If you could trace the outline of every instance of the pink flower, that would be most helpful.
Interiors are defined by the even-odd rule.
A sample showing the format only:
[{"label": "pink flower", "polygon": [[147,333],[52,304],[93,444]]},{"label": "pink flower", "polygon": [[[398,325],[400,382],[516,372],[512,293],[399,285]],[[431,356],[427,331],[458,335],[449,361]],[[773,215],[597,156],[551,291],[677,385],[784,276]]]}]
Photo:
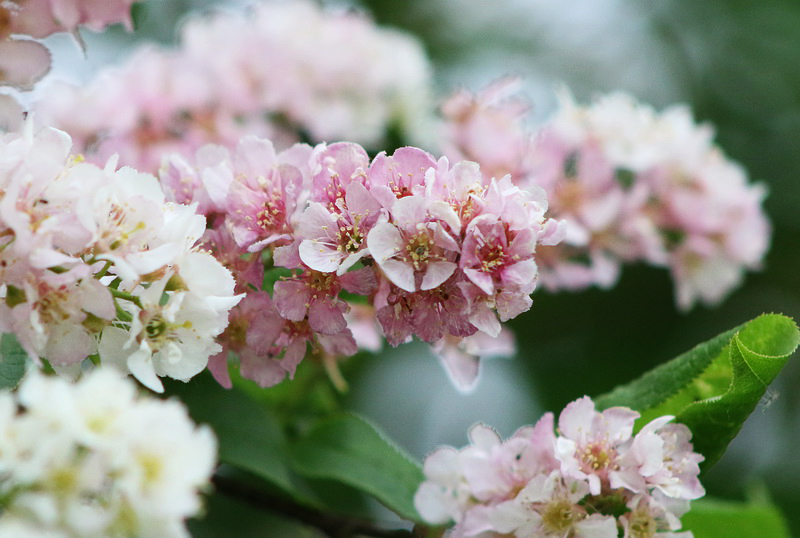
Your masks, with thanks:
[{"label": "pink flower", "polygon": [[609,487],[609,481],[619,467],[620,449],[631,437],[634,423],[640,414],[627,408],[618,407],[607,409],[601,413],[596,411],[594,404],[587,396],[567,405],[559,417],[558,426],[561,435],[556,443],[556,457],[561,463],[561,471],[565,476],[579,480],[586,480],[592,495],[599,495],[602,489]]},{"label": "pink flower", "polygon": [[513,533],[519,537],[536,536],[558,538],[568,536],[578,538],[614,538],[618,537],[615,517],[610,515],[594,514],[588,515],[584,507],[578,504],[589,492],[585,483],[569,481],[556,470],[548,475],[542,474],[535,477],[522,489],[514,500],[500,504],[488,514],[488,529],[503,533]]},{"label": "pink flower", "polygon": [[391,210],[396,200],[413,195],[424,195],[427,173],[438,165],[430,154],[420,149],[412,147],[403,147],[396,150],[392,156],[388,156],[383,152],[376,156],[369,168],[369,180],[371,192],[384,208]]},{"label": "pink flower", "polygon": [[560,415],[558,433],[553,432],[553,415],[547,412],[534,427],[522,427],[505,442],[491,429],[481,424],[473,426],[469,433],[470,445],[460,450],[444,447],[437,449],[423,462],[424,480],[413,499],[422,518],[435,525],[455,521],[450,537],[480,537],[487,536],[616,538],[621,528],[627,538],[658,537],[691,538],[691,533],[672,533],[681,527],[680,518],[689,508],[688,499],[699,497],[704,492],[696,479],[702,457],[691,450],[688,428],[668,423],[673,417],[661,417],[651,422],[632,440],[631,433],[637,413],[621,407],[595,412],[593,401],[586,396],[568,405]]},{"label": "pink flower", "polygon": [[346,185],[344,198],[338,200],[333,210],[327,208],[321,203],[312,201],[302,215],[297,230],[297,236],[301,241],[299,248],[299,254],[304,263],[313,269],[326,273],[335,272],[340,275],[370,253],[367,247],[367,238],[370,231],[382,218],[381,207],[361,183],[354,182]]},{"label": "pink flower", "polygon": [[493,296],[498,289],[529,294],[533,291],[536,282],[537,268],[533,257],[536,246],[535,232],[530,227],[515,232],[495,215],[484,214],[471,221],[467,229],[461,251],[460,267],[466,276],[487,295]]},{"label": "pink flower", "polygon": [[[239,143],[233,162],[229,166],[221,165],[208,169],[206,174],[219,177],[218,182],[229,185],[225,201],[226,213],[231,233],[238,244],[252,252],[258,251],[271,244],[289,242],[294,226],[294,222],[303,204],[303,191],[305,180],[302,170],[293,164],[297,157],[289,151],[277,154],[269,140],[246,136]],[[311,152],[307,146],[300,146],[293,151]]]},{"label": "pink flower", "polygon": [[444,366],[454,386],[462,392],[467,393],[474,389],[478,381],[480,360],[489,357],[509,357],[515,354],[516,348],[513,335],[509,329],[505,329],[494,337],[480,330],[472,335],[464,337],[458,337],[447,334],[441,339],[431,344],[431,348]]},{"label": "pink flower", "polygon": [[346,273],[340,277],[333,274],[308,270],[298,276],[276,282],[274,290],[274,300],[278,311],[284,319],[292,321],[301,321],[307,318],[309,325],[315,332],[330,335],[338,334],[346,328],[346,322],[343,315],[348,309],[347,304],[337,297],[343,288],[352,293],[367,295],[376,286],[373,274],[368,268]]},{"label": "pink flower", "polygon": [[278,338],[282,325],[280,318],[267,292],[251,292],[246,295],[239,304],[230,311],[228,327],[216,340],[222,347],[221,351],[209,358],[208,368],[220,384],[228,389],[232,386],[228,369],[228,356],[230,351],[237,352],[243,365],[243,375],[254,380],[261,386],[271,386],[281,381],[287,373],[279,361],[266,358],[258,359],[268,355],[268,351],[273,342]]},{"label": "pink flower", "polygon": [[321,144],[316,148],[312,158],[312,185],[311,200],[320,203],[331,212],[341,211],[344,201],[347,187],[352,183],[360,183],[364,186],[367,182],[367,171],[369,167],[369,158],[365,150],[357,144],[346,142],[342,142],[329,145]]},{"label": "pink flower", "polygon": [[530,155],[534,137],[524,126],[524,120],[531,107],[519,92],[521,80],[514,78],[504,78],[493,83],[474,95],[464,90],[456,91],[448,97],[441,107],[444,118],[444,153],[454,160],[466,160],[479,162],[487,177],[501,177],[510,173],[518,183],[529,182],[530,166]]},{"label": "pink flower", "polygon": [[399,199],[394,205],[391,216],[392,222],[379,223],[370,231],[367,240],[371,255],[389,280],[398,287],[409,292],[434,289],[448,279],[457,269],[456,258],[460,249],[458,243],[445,229],[439,221],[432,218],[428,211],[428,200],[419,196],[410,196]]},{"label": "pink flower", "polygon": [[412,334],[429,343],[435,342],[448,335],[464,337],[474,334],[477,330],[468,320],[468,303],[465,299],[456,281],[449,281],[435,289],[411,293],[395,288],[387,296],[385,305],[378,310],[377,317],[388,343],[394,347],[408,340]]},{"label": "pink flower", "polygon": [[663,416],[650,422],[641,429],[620,459],[620,471],[612,477],[611,487],[624,487],[639,494],[656,488],[665,495],[673,499],[694,500],[703,496],[706,492],[697,478],[700,472],[699,463],[703,461],[703,456],[695,453],[690,442],[691,433],[685,425],[668,423],[675,417]]}]

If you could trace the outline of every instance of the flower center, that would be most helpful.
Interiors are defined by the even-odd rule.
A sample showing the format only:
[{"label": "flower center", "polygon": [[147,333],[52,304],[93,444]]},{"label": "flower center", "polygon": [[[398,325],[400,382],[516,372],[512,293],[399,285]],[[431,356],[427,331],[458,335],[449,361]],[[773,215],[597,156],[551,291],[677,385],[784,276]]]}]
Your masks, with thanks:
[{"label": "flower center", "polygon": [[481,261],[481,265],[480,269],[484,272],[489,273],[495,272],[503,267],[506,262],[506,255],[502,245],[492,244],[485,244],[481,249],[480,257]]},{"label": "flower center", "polygon": [[585,469],[587,466],[590,471],[601,471],[606,469],[612,465],[614,458],[614,452],[608,448],[605,442],[599,442],[587,445],[582,452],[582,459]]},{"label": "flower center", "polygon": [[262,205],[262,209],[256,214],[256,224],[265,231],[274,231],[282,226],[285,219],[284,217],[285,209],[280,194],[272,191]]},{"label": "flower center", "polygon": [[647,510],[637,509],[631,513],[629,530],[631,538],[653,538],[656,534],[657,528],[657,524],[655,520]]},{"label": "flower center", "polygon": [[542,517],[542,524],[548,532],[548,534],[562,534],[571,529],[578,518],[578,514],[575,511],[575,506],[567,500],[562,499],[547,504],[545,508],[540,513]]},{"label": "flower center", "polygon": [[421,231],[413,236],[406,246],[407,255],[415,270],[419,270],[426,265],[431,257],[431,248],[435,243],[428,235],[426,231]]}]

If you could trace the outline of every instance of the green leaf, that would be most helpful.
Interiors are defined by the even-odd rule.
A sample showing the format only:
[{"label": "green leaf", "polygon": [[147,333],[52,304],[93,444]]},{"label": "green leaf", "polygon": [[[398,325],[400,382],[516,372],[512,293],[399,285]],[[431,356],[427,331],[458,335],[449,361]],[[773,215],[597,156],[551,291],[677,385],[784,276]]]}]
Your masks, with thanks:
[{"label": "green leaf", "polygon": [[601,409],[619,405],[630,407],[641,412],[640,427],[657,416],[676,415],[676,421],[686,424],[692,430],[694,448],[705,456],[704,470],[715,463],[722,455],[730,442],[738,433],[746,419],[753,411],[771,383],[783,367],[800,342],[800,332],[790,318],[775,314],[766,314],[727,332],[652,370],[636,380],[596,399],[597,406]]},{"label": "green leaf", "polygon": [[730,536],[734,536],[738,538],[790,538],[789,530],[785,521],[778,508],[769,503],[750,503],[727,501],[707,498],[692,502],[690,511],[682,517],[683,530],[691,530],[695,538],[716,538]]},{"label": "green leaf", "polygon": [[0,339],[0,389],[12,389],[16,387],[22,379],[25,373],[27,360],[28,360],[27,353],[23,350],[14,334],[10,333],[4,333]]},{"label": "green leaf", "polygon": [[282,492],[298,502],[311,506],[320,506],[315,497],[290,469],[286,439],[276,420],[263,405],[236,389],[227,390],[216,383],[207,372],[185,383],[165,379],[165,394],[178,396],[188,407],[190,415],[196,422],[208,424],[216,433],[219,443],[219,461],[249,472],[275,486]]},{"label": "green leaf", "polygon": [[311,478],[327,479],[337,481],[369,494],[389,508],[405,518],[416,521],[421,521],[413,505],[413,496],[424,477],[420,464],[413,459],[390,441],[372,425],[358,416],[349,414],[337,416],[322,422],[305,437],[292,445],[292,466],[299,474]]}]

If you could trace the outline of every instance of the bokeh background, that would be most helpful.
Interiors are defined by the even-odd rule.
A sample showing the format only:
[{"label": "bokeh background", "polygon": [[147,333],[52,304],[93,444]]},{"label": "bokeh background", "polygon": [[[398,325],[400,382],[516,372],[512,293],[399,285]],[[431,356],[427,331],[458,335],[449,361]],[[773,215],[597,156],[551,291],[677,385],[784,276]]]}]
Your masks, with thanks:
[{"label": "bokeh background", "polygon": [[[353,362],[344,369],[351,386],[343,404],[370,418],[413,455],[420,459],[439,444],[465,445],[468,427],[479,420],[495,427],[503,436],[580,396],[600,394],[699,343],[764,312],[777,312],[800,318],[800,3],[793,0],[570,0],[496,0],[490,3],[461,0],[356,0],[335,2],[336,7],[367,9],[380,24],[398,27],[421,38],[431,59],[438,97],[462,85],[475,91],[500,76],[520,75],[534,107],[531,122],[544,121],[553,108],[555,85],[565,82],[582,102],[603,91],[624,90],[658,108],[681,102],[690,103],[698,120],[714,124],[719,145],[770,190],[765,206],[773,225],[773,244],[761,272],[750,274],[742,287],[716,308],[695,307],[688,315],[677,311],[667,271],[641,266],[628,266],[613,291],[592,290],[575,294],[535,292],[533,309],[512,322],[520,346],[517,358],[485,361],[479,387],[469,395],[458,394],[425,346],[413,344]],[[800,390],[800,357],[793,358],[725,456],[704,478],[709,494],[730,499],[745,499],[748,489],[763,483],[789,520],[794,535],[800,536]],[[86,59],[67,36],[54,36],[49,43],[56,48],[55,73],[87,78],[98,66],[121,61],[138,41],[176,42],[176,27],[188,11],[211,8],[222,2],[179,0],[148,0],[136,8],[137,32],[130,35],[116,28],[98,37],[86,31]]]}]

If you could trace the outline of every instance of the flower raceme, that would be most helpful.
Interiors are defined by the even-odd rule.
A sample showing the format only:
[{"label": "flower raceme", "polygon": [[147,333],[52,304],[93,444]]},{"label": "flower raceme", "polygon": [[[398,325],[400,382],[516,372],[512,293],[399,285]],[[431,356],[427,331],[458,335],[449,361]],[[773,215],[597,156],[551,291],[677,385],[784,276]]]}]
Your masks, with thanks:
[{"label": "flower raceme", "polygon": [[618,538],[620,530],[626,538],[677,537],[690,538],[690,531],[680,532],[680,516],[688,510],[690,501],[702,497],[705,492],[697,477],[702,456],[694,452],[690,442],[691,434],[686,426],[671,422],[674,417],[666,416],[654,419],[633,436],[634,423],[640,414],[620,406],[598,412],[590,398],[584,397],[567,405],[559,416],[557,434],[553,431],[554,417],[548,412],[534,427],[523,427],[505,442],[489,427],[478,424],[469,433],[471,445],[460,450],[449,447],[438,448],[424,462],[425,479],[415,495],[415,505],[422,518],[432,524],[455,522],[451,537],[511,535],[521,538],[579,536],[599,538]]},{"label": "flower raceme", "polygon": [[[88,356],[132,374],[151,390],[162,391],[160,376],[188,380],[208,366],[224,385],[228,385],[226,361],[229,350],[239,355],[242,374],[268,387],[291,375],[309,347],[328,359],[357,353],[356,330],[361,341],[375,340],[366,333],[380,331],[392,346],[417,337],[435,346],[457,382],[468,387],[476,377],[475,342],[500,339],[493,349],[507,349],[508,336],[501,336],[501,323],[529,309],[537,278],[536,245],[557,243],[563,225],[545,217],[547,202],[541,189],[523,190],[506,177],[486,179],[476,164],[438,159],[418,148],[408,147],[370,159],[362,146],[345,142],[313,147],[300,143],[278,153],[269,140],[245,136],[233,153],[219,146],[202,147],[193,163],[176,154],[165,157],[159,180],[130,168],[117,169],[113,158],[102,168],[70,155],[71,141],[65,133],[48,127],[34,135],[29,122],[23,133],[6,135],[0,142],[3,167],[0,171],[0,273],[0,331],[14,333],[25,350],[36,362],[43,357],[59,372],[77,374]],[[347,315],[357,303],[361,319]]]},{"label": "flower raceme", "polygon": [[62,379],[44,376],[35,371],[31,371],[15,393],[0,393],[0,491],[4,507],[0,515],[0,536],[78,536],[90,538],[127,536],[189,537],[183,520],[198,513],[201,507],[199,490],[207,485],[216,463],[216,440],[209,427],[193,425],[182,403],[137,396],[135,385],[109,369],[100,369],[92,372],[74,384]]},{"label": "flower raceme", "polygon": [[442,147],[451,158],[476,160],[486,172],[498,175],[508,173],[519,186],[538,185],[547,192],[552,217],[566,220],[565,239],[557,246],[540,249],[538,260],[542,284],[549,290],[580,289],[593,285],[609,287],[616,283],[622,264],[640,261],[669,269],[675,283],[677,305],[685,311],[698,302],[715,305],[741,282],[745,270],[758,268],[769,243],[769,225],[761,205],[766,192],[762,184],[749,185],[744,171],[713,144],[712,128],[695,122],[686,106],[673,106],[660,113],[622,93],[606,94],[587,106],[577,104],[563,91],[558,111],[535,133],[524,127],[522,120],[528,109],[518,94],[516,80],[501,80],[474,96],[462,90],[452,95],[441,108],[445,118]]},{"label": "flower raceme", "polygon": [[[322,355],[351,355],[358,349],[353,331],[370,332],[368,323],[350,327],[347,314],[356,303],[364,319],[364,309],[370,309],[388,343],[396,346],[416,336],[448,354],[451,373],[464,387],[475,381],[474,361],[465,353],[449,353],[441,342],[446,340],[450,349],[459,346],[461,339],[482,334],[491,339],[500,337],[501,323],[529,309],[537,278],[536,245],[557,243],[564,225],[545,217],[547,202],[542,189],[524,190],[514,185],[508,177],[487,179],[476,164],[465,161],[453,165],[414,147],[399,148],[392,156],[382,153],[371,160],[361,145],[345,142],[310,147],[300,143],[278,153],[268,140],[245,136],[232,153],[214,145],[200,149],[194,163],[175,155],[164,160],[160,176],[167,192],[177,200],[201,204],[212,227],[214,242],[234,248],[240,255],[218,257],[233,271],[240,288],[263,306],[249,309],[250,298],[232,310],[232,325],[222,336],[223,352],[215,356],[212,370],[223,385],[229,384],[225,362],[227,348],[239,353],[243,372],[264,386],[276,383],[285,375],[292,375],[308,344]],[[275,283],[271,298],[262,291],[262,273],[253,270],[248,258],[258,265],[265,258],[283,274]],[[179,187],[186,182],[194,187],[189,193]],[[258,339],[258,354],[253,354],[252,343]]]},{"label": "flower raceme", "polygon": [[354,140],[377,150],[392,130],[411,140],[419,139],[430,114],[430,66],[420,43],[412,36],[377,26],[369,17],[351,10],[324,9],[310,0],[287,2],[256,2],[238,14],[228,6],[212,14],[196,15],[183,22],[179,48],[140,47],[123,66],[105,71],[83,86],[63,82],[43,85],[34,107],[38,120],[69,132],[79,150],[92,162],[102,163],[117,152],[121,163],[154,174],[164,153],[177,152],[187,158],[206,143],[233,145],[246,133],[269,138],[283,148],[297,141]]},{"label": "flower raceme", "polygon": [[78,374],[83,360],[96,354],[103,362],[129,372],[151,389],[161,391],[160,375],[187,380],[205,368],[209,356],[221,347],[213,340],[227,325],[227,313],[242,297],[234,294],[234,281],[230,272],[197,244],[205,230],[205,220],[193,207],[166,201],[156,177],[127,168],[117,169],[113,159],[103,169],[70,154],[71,140],[64,132],[47,128],[34,135],[30,122],[23,133],[0,137],[0,294],[0,331],[14,333],[24,349],[36,362],[42,356],[59,372]]}]

